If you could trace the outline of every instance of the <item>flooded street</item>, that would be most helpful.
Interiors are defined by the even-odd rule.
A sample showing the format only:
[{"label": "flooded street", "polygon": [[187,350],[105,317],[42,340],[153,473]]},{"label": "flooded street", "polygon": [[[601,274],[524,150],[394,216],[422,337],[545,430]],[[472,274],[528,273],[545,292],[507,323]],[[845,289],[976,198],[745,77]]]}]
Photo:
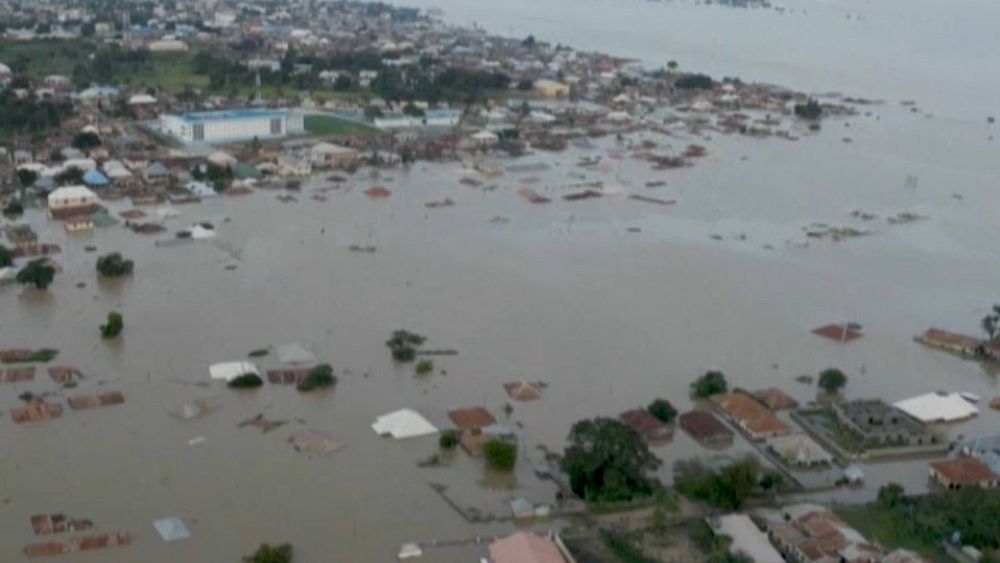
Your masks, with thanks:
[{"label": "flooded street", "polygon": [[[492,31],[528,34],[618,54],[677,58],[685,68],[721,72],[731,63],[749,77],[814,89],[841,89],[860,96],[905,96],[913,84],[928,86],[911,97],[934,104],[932,118],[891,101],[861,109],[873,115],[827,120],[818,134],[801,129],[799,142],[710,134],[706,138],[642,134],[663,146],[707,145],[710,153],[690,168],[656,172],[611,138],[594,140],[594,148],[535,153],[504,165],[546,163],[549,169],[484,178],[455,164],[422,163],[372,176],[366,168],[317,201],[309,197],[333,185],[318,175],[286,204],[271,190],[176,207],[181,216],[166,222],[172,232],[201,220],[215,223],[218,238],[165,248],[120,226],[73,235],[35,209],[24,216],[45,241],[63,247],[55,259],[64,270],[44,295],[12,286],[0,289],[0,345],[60,349],[54,364],[78,366],[88,378],[59,397],[117,389],[127,398],[124,406],[66,413],[53,422],[13,425],[7,413],[20,393],[56,390],[41,366],[34,382],[0,384],[0,561],[19,561],[21,547],[36,540],[27,521],[32,513],[59,512],[92,519],[100,530],[133,532],[132,547],[73,556],[77,562],[229,561],[263,542],[292,542],[302,563],[393,561],[401,543],[508,533],[513,524],[469,525],[428,484],[448,482],[463,500],[507,516],[505,501],[518,496],[551,504],[556,488],[532,475],[530,460],[541,460],[538,444],[560,450],[571,425],[582,417],[612,416],[664,396],[682,411],[689,410],[688,384],[707,369],[723,370],[732,385],[752,390],[776,385],[805,403],[817,393],[794,377],[838,366],[849,376],[845,396],[893,401],[936,390],[970,391],[987,398],[1000,395],[1000,384],[978,364],[920,346],[912,338],[930,325],[975,334],[988,306],[996,301],[1000,267],[997,130],[984,119],[997,74],[940,91],[927,83],[981,75],[977,60],[941,76],[908,60],[892,85],[867,84],[865,76],[881,62],[857,55],[872,40],[862,37],[834,56],[857,61],[855,69],[789,66],[754,49],[790,49],[808,29],[771,34],[770,43],[721,59],[728,46],[663,27],[664,45],[647,42],[661,21],[649,16],[629,41],[610,20],[610,41],[554,17],[556,1],[531,2],[538,9],[520,20],[517,6],[432,1],[458,22],[478,21]],[[509,422],[522,441],[516,480],[499,487],[462,451],[448,467],[418,468],[415,463],[438,451],[437,436],[401,441],[377,437],[370,427],[376,416],[410,406],[441,426],[452,408],[482,405],[503,420],[504,382],[523,379],[549,384],[541,401],[515,404]],[[336,390],[306,395],[277,384],[239,393],[209,380],[209,364],[245,359],[249,350],[300,341],[337,371]],[[454,348],[458,356],[435,358],[436,373],[423,379],[393,362],[384,343],[396,328],[427,335],[427,348]],[[866,464],[866,488],[835,496],[843,501],[872,499],[879,485],[894,479],[913,492],[927,488],[926,462]],[[583,180],[677,202],[665,207],[614,195],[574,203],[560,198]],[[309,459],[285,441],[302,428],[326,432],[346,445],[331,457]],[[790,21],[806,15],[714,9],[713,14],[755,38],[775,17]],[[97,282],[95,257],[115,250],[136,261],[135,276],[120,283]],[[653,450],[664,460],[663,480],[675,460],[709,453],[678,431],[672,443]],[[945,429],[952,438],[998,431],[1000,414],[982,404],[980,417]],[[852,321],[863,324],[865,337],[847,345],[810,334],[819,325]],[[163,543],[152,528],[154,519],[182,517],[194,536],[187,542]],[[808,238],[802,229],[814,223],[856,227],[872,234],[838,241]],[[655,13],[691,17],[705,6],[638,3],[615,18]],[[98,327],[110,309],[123,312],[126,327],[120,344],[101,342]],[[200,420],[180,421],[168,413],[196,399],[210,399],[220,407]],[[476,560],[480,547],[429,551],[424,560],[445,563]],[[236,424],[259,413],[288,424],[266,434]],[[602,171],[581,169],[577,158],[622,153]],[[516,193],[527,182],[553,203],[532,206]],[[967,2],[985,26],[997,3]],[[378,201],[361,193],[373,184],[389,187],[392,196]],[[886,219],[908,211],[927,219],[893,226]],[[603,19],[576,8],[564,12],[573,22]],[[808,12],[866,12],[823,3]],[[837,26],[891,25],[873,17]],[[263,369],[279,366],[274,353],[256,361]],[[453,207],[427,208],[426,202],[453,199]],[[458,183],[466,174],[480,179],[482,188]],[[371,254],[350,251],[350,245],[375,246]],[[858,210],[878,216],[868,221],[850,215]],[[132,206],[111,202],[113,215]],[[975,33],[965,48],[978,53]],[[931,9],[921,0],[915,18]]]}]

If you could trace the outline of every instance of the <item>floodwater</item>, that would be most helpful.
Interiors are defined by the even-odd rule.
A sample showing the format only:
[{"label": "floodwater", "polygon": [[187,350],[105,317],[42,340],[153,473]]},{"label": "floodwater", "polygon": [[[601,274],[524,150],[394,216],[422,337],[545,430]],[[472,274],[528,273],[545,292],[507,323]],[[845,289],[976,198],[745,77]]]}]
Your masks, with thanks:
[{"label": "floodwater", "polygon": [[[6,414],[22,391],[56,391],[42,370],[31,383],[0,384],[0,561],[19,561],[21,547],[35,541],[27,518],[36,513],[60,512],[92,519],[101,531],[127,530],[136,536],[131,547],[77,556],[74,561],[231,561],[263,542],[292,542],[302,562],[392,561],[401,543],[508,533],[512,524],[468,525],[428,485],[448,483],[460,502],[500,514],[513,495],[550,503],[554,490],[531,475],[528,459],[539,459],[537,444],[559,449],[574,420],[624,411],[663,395],[686,411],[688,383],[708,368],[722,369],[732,384],[749,389],[776,385],[805,402],[816,393],[793,378],[834,365],[848,372],[847,396],[895,400],[938,389],[971,391],[988,398],[1000,394],[997,378],[973,363],[921,347],[911,337],[931,325],[974,333],[987,306],[997,301],[1000,249],[995,243],[1000,207],[995,191],[1000,165],[986,120],[927,115],[890,103],[869,108],[874,115],[827,121],[822,132],[796,142],[729,137],[650,137],[662,145],[707,144],[711,153],[692,168],[662,172],[625,157],[602,173],[575,167],[577,157],[619,150],[613,139],[596,141],[597,149],[527,156],[517,164],[545,162],[552,168],[482,180],[493,191],[458,184],[464,172],[454,165],[421,164],[372,177],[364,170],[320,203],[308,197],[327,183],[319,176],[291,203],[280,203],[272,191],[179,207],[172,231],[204,219],[217,224],[218,238],[166,249],[118,227],[72,236],[34,211],[25,218],[64,250],[56,259],[65,270],[45,295],[12,287],[0,289],[0,347],[53,347],[62,350],[55,363],[79,366],[90,378],[66,395],[112,389],[124,392],[125,405],[64,414],[61,420],[14,426]],[[369,427],[376,415],[409,406],[441,425],[449,408],[484,405],[502,420],[505,380],[543,380],[550,386],[541,402],[515,403],[511,421],[522,441],[519,473],[506,491],[461,452],[449,468],[418,468],[415,463],[437,451],[436,437],[397,442],[376,437]],[[334,392],[306,396],[278,385],[236,393],[208,380],[210,363],[244,358],[251,349],[299,341],[335,367],[340,380]],[[460,355],[435,359],[440,372],[423,380],[393,363],[383,342],[398,327],[426,334],[429,348],[456,348]],[[911,491],[927,487],[925,462],[867,464],[868,486],[840,500],[868,499],[887,480],[902,481]],[[678,203],[668,208],[615,196],[568,203],[558,198],[579,175]],[[118,284],[97,284],[89,244],[136,259],[136,275]],[[299,429],[320,430],[346,444],[329,458],[308,459],[284,441]],[[843,346],[809,334],[818,325],[845,320],[864,324],[865,338]],[[874,234],[838,242],[807,239],[801,229],[814,222],[857,226]],[[164,544],[152,528],[153,519],[179,515],[193,532],[192,540]],[[952,437],[998,431],[1000,414],[983,406],[980,417],[945,429]],[[167,412],[197,398],[213,398],[221,407],[202,420],[181,422]],[[674,460],[707,453],[679,431],[673,443],[656,449],[667,469]],[[111,309],[123,312],[126,326],[121,343],[102,343],[97,328]],[[479,547],[430,551],[425,560],[447,563],[474,560]],[[258,413],[290,422],[266,435],[236,424]],[[528,177],[542,177],[534,186],[555,201],[531,206],[515,193]],[[904,211],[928,219],[891,227],[884,218]],[[394,190],[387,200],[370,200],[360,190],[378,184]],[[692,6],[636,4],[635,10],[684,10]],[[456,206],[429,210],[424,204],[448,197]],[[856,209],[880,216],[869,223],[849,216]],[[376,246],[374,254],[350,252],[351,244]],[[659,189],[644,188],[652,179],[668,182]],[[578,44],[617,52],[616,45]],[[206,444],[187,446],[198,435]]]}]

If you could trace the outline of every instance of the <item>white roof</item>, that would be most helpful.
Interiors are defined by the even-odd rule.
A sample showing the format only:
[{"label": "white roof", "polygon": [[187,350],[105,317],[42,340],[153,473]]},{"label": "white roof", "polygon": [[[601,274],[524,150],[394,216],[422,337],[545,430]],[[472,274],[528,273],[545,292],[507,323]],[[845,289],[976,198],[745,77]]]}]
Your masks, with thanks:
[{"label": "white roof", "polygon": [[223,362],[214,364],[210,366],[210,376],[212,379],[223,380],[228,382],[243,374],[251,373],[259,376],[260,372],[256,365],[250,362],[238,361],[232,362]]},{"label": "white roof", "polygon": [[148,104],[153,104],[157,102],[156,98],[151,95],[147,94],[137,94],[130,97],[127,104],[133,105]]},{"label": "white roof", "polygon": [[312,147],[311,152],[318,155],[320,154],[324,155],[333,154],[345,154],[354,153],[358,152],[354,149],[326,142],[320,142]]},{"label": "white roof", "polygon": [[277,354],[280,362],[284,364],[311,364],[316,362],[316,357],[301,345],[297,343],[288,343],[277,347]]},{"label": "white roof", "polygon": [[729,514],[719,518],[717,531],[733,539],[730,548],[731,553],[742,553],[756,563],[775,563],[783,561],[781,555],[776,551],[767,538],[757,527],[746,514]]},{"label": "white roof", "polygon": [[479,141],[484,141],[497,140],[499,135],[486,130],[482,130],[472,135],[472,139]]},{"label": "white roof", "polygon": [[215,151],[207,157],[208,161],[221,166],[231,165],[237,163],[237,159],[231,155],[223,151]]},{"label": "white roof", "polygon": [[960,420],[976,416],[979,410],[957,393],[933,392],[897,402],[893,406],[924,422],[946,422]]},{"label": "white roof", "polygon": [[191,538],[190,532],[185,525],[179,518],[172,517],[170,518],[165,518],[154,521],[153,525],[164,541],[168,542]]},{"label": "white roof", "polygon": [[88,158],[72,158],[74,159],[69,159],[63,162],[62,170],[66,170],[72,168],[78,169],[82,171],[88,171],[97,168],[97,165],[95,160]]},{"label": "white roof", "polygon": [[372,427],[378,435],[389,435],[396,439],[402,439],[427,435],[437,433],[438,429],[417,412],[411,409],[403,409],[378,417]]},{"label": "white roof", "polygon": [[93,191],[86,187],[81,185],[76,186],[68,186],[59,188],[48,194],[48,202],[57,201],[63,199],[96,199],[97,195]]}]

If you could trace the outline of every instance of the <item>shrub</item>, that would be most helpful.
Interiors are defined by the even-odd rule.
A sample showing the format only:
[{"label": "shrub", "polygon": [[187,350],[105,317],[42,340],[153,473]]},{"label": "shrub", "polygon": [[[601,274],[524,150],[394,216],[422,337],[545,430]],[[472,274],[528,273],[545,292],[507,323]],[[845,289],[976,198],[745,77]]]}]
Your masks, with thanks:
[{"label": "shrub", "polygon": [[238,376],[229,381],[226,385],[230,388],[237,389],[247,389],[260,387],[264,384],[258,375],[251,373],[247,373]]},{"label": "shrub", "polygon": [[248,353],[248,357],[255,358],[264,357],[269,355],[269,350],[265,348],[260,348],[262,349],[257,349],[253,350]]},{"label": "shrub", "polygon": [[107,322],[100,326],[101,334],[104,339],[113,339],[120,335],[124,327],[122,314],[113,311],[108,313]]},{"label": "shrub", "polygon": [[297,385],[298,391],[307,392],[316,389],[329,387],[335,385],[337,380],[333,372],[333,368],[328,364],[321,364],[311,369],[304,380]]},{"label": "shrub", "polygon": [[404,363],[413,361],[416,356],[416,348],[423,344],[426,339],[421,335],[403,330],[396,330],[386,344],[390,349],[395,361]]},{"label": "shrub", "polygon": [[691,397],[698,399],[703,399],[718,394],[727,393],[728,387],[724,374],[718,371],[708,371],[701,377],[691,384]]},{"label": "shrub", "polygon": [[96,263],[96,270],[101,276],[113,278],[122,277],[129,275],[133,272],[134,264],[132,260],[124,259],[122,255],[116,252],[99,257]]},{"label": "shrub", "polygon": [[483,448],[483,452],[488,466],[494,469],[504,471],[509,471],[513,469],[516,463],[517,453],[516,445],[505,441],[493,439],[486,443]]},{"label": "shrub", "polygon": [[706,502],[716,507],[726,510],[739,510],[757,485],[760,471],[759,464],[755,458],[749,457],[733,462],[717,471],[703,465],[696,461],[680,461],[675,464],[674,481],[676,489],[681,493],[692,498]]},{"label": "shrub", "polygon": [[439,438],[439,445],[442,449],[451,450],[457,447],[459,443],[459,437],[457,432],[453,430],[449,430],[444,432],[443,432]]},{"label": "shrub", "polygon": [[422,359],[417,362],[415,367],[415,371],[417,375],[426,375],[432,372],[434,367],[433,361],[426,359]]},{"label": "shrub", "polygon": [[244,563],[291,563],[293,554],[291,545],[286,543],[272,547],[268,544],[262,544],[254,554],[243,558]]},{"label": "shrub", "polygon": [[651,403],[647,409],[650,414],[665,424],[669,424],[673,422],[678,413],[671,403],[667,400],[658,398]]}]

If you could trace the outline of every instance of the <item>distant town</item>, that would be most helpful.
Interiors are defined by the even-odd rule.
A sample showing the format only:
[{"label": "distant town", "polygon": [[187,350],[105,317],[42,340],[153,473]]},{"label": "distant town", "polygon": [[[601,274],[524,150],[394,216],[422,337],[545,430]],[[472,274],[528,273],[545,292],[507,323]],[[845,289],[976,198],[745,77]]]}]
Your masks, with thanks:
[{"label": "distant town", "polygon": [[[675,171],[711,165],[715,142],[810,143],[836,125],[840,143],[845,120],[870,113],[881,102],[836,94],[819,96],[732,77],[711,77],[670,59],[655,67],[605,54],[580,51],[533,36],[503,37],[445,23],[438,14],[377,3],[173,0],[166,2],[41,1],[0,3],[0,300],[85,290],[56,283],[83,260],[102,283],[131,283],[158,251],[220,239],[243,200],[267,198],[269,205],[327,203],[350,192],[373,204],[396,195],[392,179],[426,166],[464,188],[491,191],[506,176],[521,174],[513,198],[524,210],[617,196],[653,210],[669,209],[678,201],[657,193]],[[1000,414],[1000,399],[963,391],[920,391],[901,401],[847,395],[855,375],[828,365],[770,387],[744,389],[738,375],[711,370],[689,376],[689,395],[657,397],[611,418],[580,410],[563,446],[528,450],[525,429],[511,414],[548,400],[553,391],[541,377],[514,376],[490,386],[504,397],[503,408],[452,404],[443,420],[428,416],[428,404],[371,415],[375,435],[409,441],[427,440],[429,455],[411,461],[423,471],[469,471],[465,459],[531,484],[529,494],[516,487],[498,506],[437,477],[427,477],[431,500],[478,532],[444,537],[419,537],[391,547],[399,559],[442,561],[453,550],[488,563],[688,562],[901,563],[1000,561],[1000,433],[968,435],[960,424]],[[16,341],[17,330],[5,318],[0,347],[0,393],[7,432],[37,429],[37,435],[98,409],[120,409],[139,401],[150,411],[169,408],[111,381],[95,388],[82,346]],[[140,561],[151,542],[198,542],[200,517],[182,513],[147,524],[93,522],[41,495],[31,511],[10,515],[24,527],[0,543],[0,560],[75,560],[78,551],[107,550],[108,556]],[[337,358],[318,357],[304,332],[207,367],[192,385],[241,396],[272,388],[326,401],[352,377]],[[999,305],[980,320],[981,335],[922,326],[902,339],[990,370],[1000,358]],[[456,351],[426,335],[386,326],[384,356],[415,378],[442,378]],[[276,435],[297,426],[293,417],[242,411],[240,403],[191,395],[166,421],[178,425],[234,412],[226,431]],[[264,563],[331,560],[292,543],[246,537],[244,550],[227,559]],[[318,464],[353,452],[312,424],[286,437],[292,449]],[[99,332],[78,338],[127,350],[124,335],[155,315],[133,316],[123,307],[108,312]],[[927,492],[907,490],[892,478],[870,482],[868,466],[885,460],[904,461],[926,475]],[[833,347],[855,347],[867,334],[859,323],[835,320],[802,332]],[[866,233],[847,227],[812,225],[804,229],[808,239],[841,241]],[[649,173],[641,187],[624,187],[620,171],[626,158]],[[697,446],[699,455],[677,456],[669,447],[680,435]],[[553,186],[546,175],[555,166],[571,171],[573,183]],[[242,269],[240,252],[221,245],[226,271]],[[382,250],[359,239],[345,250],[357,258]],[[222,437],[205,430],[182,446],[190,450]],[[446,197],[419,205],[421,214],[456,204]],[[888,218],[890,225],[921,220],[912,214]],[[865,502],[850,496],[867,487],[878,489]],[[92,499],[106,517],[114,499]],[[509,207],[489,221],[509,223]],[[211,208],[212,220],[187,210]],[[333,560],[355,560],[348,547]],[[670,481],[653,476],[667,464]]]}]

